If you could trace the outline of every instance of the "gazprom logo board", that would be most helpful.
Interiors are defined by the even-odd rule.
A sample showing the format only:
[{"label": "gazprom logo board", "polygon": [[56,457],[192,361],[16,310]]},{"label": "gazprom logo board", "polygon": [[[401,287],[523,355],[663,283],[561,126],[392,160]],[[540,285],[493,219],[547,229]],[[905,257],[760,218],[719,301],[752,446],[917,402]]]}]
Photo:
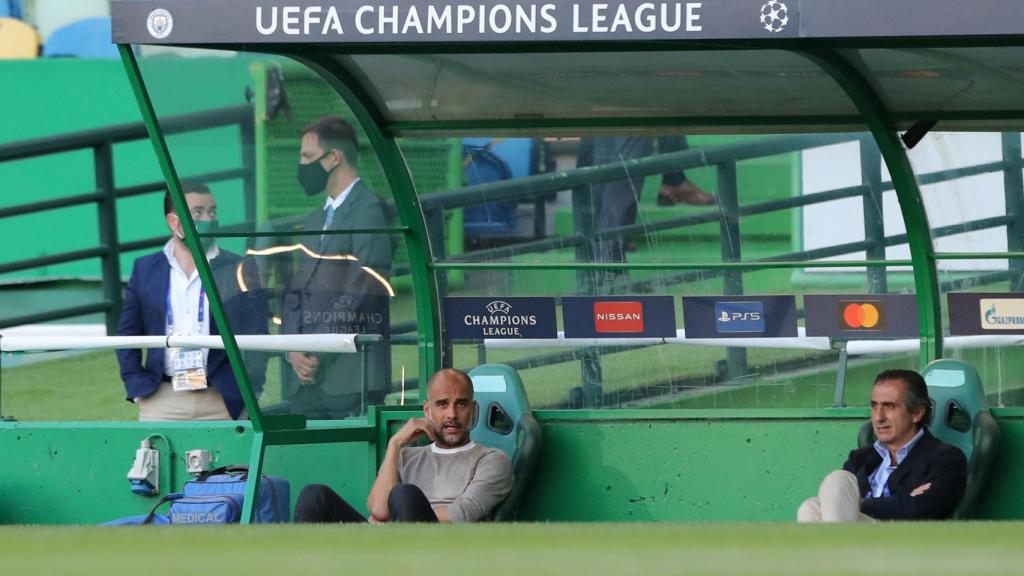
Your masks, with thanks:
[{"label": "gazprom logo board", "polygon": [[597,297],[568,297],[562,297],[562,305],[565,334],[566,338],[656,338],[676,336],[675,310],[673,296],[619,296]]},{"label": "gazprom logo board", "polygon": [[686,338],[749,338],[772,337],[797,337],[797,319],[795,297],[791,296],[728,296],[706,297],[683,297],[684,328],[686,333]]},{"label": "gazprom logo board", "polygon": [[472,340],[490,338],[515,339],[550,339],[557,338],[557,325],[555,309],[555,299],[551,297],[447,297],[444,301],[445,327],[449,338]]},{"label": "gazprom logo board", "polygon": [[807,336],[823,336],[838,339],[867,339],[910,338],[919,336],[919,319],[916,296],[907,294],[872,294],[868,295],[804,295],[805,320]]},{"label": "gazprom logo board", "polygon": [[951,335],[1012,334],[1024,334],[1024,293],[949,293],[948,302],[950,325]]}]

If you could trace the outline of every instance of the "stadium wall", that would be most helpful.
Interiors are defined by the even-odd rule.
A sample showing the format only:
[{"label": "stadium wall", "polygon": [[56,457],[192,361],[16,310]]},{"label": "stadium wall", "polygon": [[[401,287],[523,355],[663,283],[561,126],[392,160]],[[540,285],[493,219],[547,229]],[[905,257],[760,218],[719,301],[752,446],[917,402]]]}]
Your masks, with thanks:
[{"label": "stadium wall", "polygon": [[[677,410],[537,411],[544,435],[541,460],[523,504],[522,521],[790,521],[800,500],[813,492],[824,473],[841,465],[855,441],[857,429],[867,416],[866,409],[813,410]],[[186,478],[184,452],[193,448],[213,451],[218,465],[246,463],[253,436],[247,425],[232,423],[30,423],[0,422],[0,451],[6,463],[0,477],[0,524],[89,524],[148,511],[155,499],[131,494],[125,476],[141,440],[150,436],[167,464],[166,441],[171,441],[176,489]],[[330,484],[361,509],[372,482],[386,432],[394,430],[403,418],[416,412],[408,410],[370,419],[381,442],[267,448],[265,473],[289,478],[293,503],[302,486],[313,481]],[[1024,464],[1014,457],[1024,446],[1024,409],[996,409],[1003,433],[995,480],[980,510],[983,519],[1024,519],[1024,504],[1017,492],[1024,479]],[[366,423],[357,420],[346,425],[362,428]]]}]

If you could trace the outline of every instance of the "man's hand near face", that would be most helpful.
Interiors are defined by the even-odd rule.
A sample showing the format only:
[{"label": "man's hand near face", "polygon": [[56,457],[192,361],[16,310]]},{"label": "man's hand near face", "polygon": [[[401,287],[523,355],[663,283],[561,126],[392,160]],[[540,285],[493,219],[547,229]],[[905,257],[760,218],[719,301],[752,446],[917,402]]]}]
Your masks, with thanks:
[{"label": "man's hand near face", "polygon": [[402,448],[412,444],[425,435],[433,441],[435,437],[433,428],[426,418],[412,418],[405,423],[402,428],[391,437],[381,466],[368,498],[367,507],[371,516],[371,522],[382,523],[390,520],[390,513],[388,509],[388,498],[392,489],[399,483],[399,455]]},{"label": "man's hand near face", "polygon": [[393,435],[389,442],[389,450],[393,443],[399,448],[413,444],[424,436],[428,437],[431,441],[435,440],[433,428],[425,418],[414,418],[407,421],[397,433]]}]

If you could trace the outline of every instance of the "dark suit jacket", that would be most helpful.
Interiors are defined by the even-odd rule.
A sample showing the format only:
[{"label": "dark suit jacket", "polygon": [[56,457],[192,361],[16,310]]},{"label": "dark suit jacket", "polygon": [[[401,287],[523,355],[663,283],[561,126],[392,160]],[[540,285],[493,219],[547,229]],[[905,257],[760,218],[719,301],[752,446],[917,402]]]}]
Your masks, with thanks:
[{"label": "dark suit jacket", "polygon": [[[874,518],[885,520],[922,520],[951,518],[966,489],[967,465],[964,453],[958,448],[939,441],[926,428],[923,434],[903,462],[899,463],[888,479],[889,497],[862,499],[860,511]],[[870,493],[869,476],[882,464],[882,458],[872,445],[851,452],[843,469],[856,475],[862,496]],[[931,482],[930,490],[911,498],[910,493],[919,486]]]},{"label": "dark suit jacket", "polygon": [[[164,253],[160,252],[137,258],[124,294],[124,301],[117,334],[121,336],[162,335],[166,333],[167,294],[170,276],[170,266]],[[246,266],[247,291],[242,293],[237,280],[237,269],[242,260],[238,255],[221,250],[220,254],[210,262],[214,277],[234,334],[267,334],[267,304],[256,274],[248,271],[252,266]],[[128,400],[151,395],[158,388],[163,377],[165,349],[148,349],[144,364],[141,349],[121,349],[117,354]],[[237,418],[244,406],[238,386],[225,352],[218,349],[211,349],[207,359],[207,381],[222,394],[227,408],[233,418]],[[259,393],[263,387],[267,357],[265,353],[245,353],[246,363],[254,390]],[[211,336],[220,334],[215,320],[210,326]]]},{"label": "dark suit jacket", "polygon": [[[302,241],[311,251],[329,258],[314,258],[300,253],[297,271],[289,283],[282,302],[282,334],[336,333],[376,333],[388,336],[390,326],[388,293],[384,283],[390,276],[393,247],[392,239],[382,234],[341,234],[325,237],[322,247],[320,235],[305,236]],[[391,227],[391,219],[382,201],[360,180],[336,212],[331,226],[332,230]],[[322,392],[331,396],[360,393],[363,372],[361,354],[320,355],[320,366],[316,379]],[[373,347],[369,353],[368,372],[368,390],[371,400],[382,398],[388,384],[390,371],[390,355],[386,344]],[[327,212],[320,206],[309,213],[303,223],[303,230],[322,230]],[[284,379],[284,396],[287,400],[301,388],[297,378],[290,369]],[[333,260],[330,256],[353,255],[357,260]],[[372,269],[377,276],[366,271],[364,267]]]}]

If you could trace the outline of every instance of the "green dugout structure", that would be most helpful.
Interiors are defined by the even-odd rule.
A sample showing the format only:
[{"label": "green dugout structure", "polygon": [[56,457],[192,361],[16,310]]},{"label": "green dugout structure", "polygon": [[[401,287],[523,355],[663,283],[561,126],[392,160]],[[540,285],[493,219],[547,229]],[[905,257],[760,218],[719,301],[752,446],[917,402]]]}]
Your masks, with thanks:
[{"label": "green dugout structure", "polygon": [[[291,480],[294,496],[305,482],[328,482],[352,502],[364,502],[390,432],[418,410],[425,378],[439,368],[504,362],[521,374],[543,433],[540,461],[518,515],[525,521],[647,521],[792,520],[797,506],[856,444],[873,375],[886,367],[920,367],[940,357],[961,358],[977,367],[1002,435],[994,476],[977,510],[980,518],[1024,518],[1017,488],[1024,477],[1024,401],[1019,326],[986,324],[984,313],[993,298],[1015,306],[1024,270],[1024,170],[1020,132],[1024,114],[1024,30],[1014,1],[883,0],[724,0],[713,2],[564,1],[499,3],[242,0],[113,1],[114,38],[204,285],[250,420],[206,423],[0,422],[0,449],[8,462],[0,476],[0,523],[90,523],[146,511],[155,500],[129,493],[124,474],[141,439],[161,450],[161,493],[186,479],[184,451],[206,449],[219,464],[241,463]],[[383,326],[346,339],[363,395],[357,414],[343,419],[319,419],[289,408],[287,342],[297,256],[320,235],[389,248],[386,263],[359,262],[385,296]],[[236,213],[228,231],[199,235],[187,207],[179,172],[193,174],[219,149],[218,136],[180,137],[182,116],[208,111],[202,100],[159,90],[168,61],[202,64],[212,58],[232,59],[258,80],[250,171],[260,202]],[[387,207],[388,223],[327,231],[303,228],[295,203],[317,210],[323,199],[304,199],[295,178],[302,125],[320,116],[344,116],[360,137],[358,169]],[[638,158],[620,156],[586,168],[558,165],[526,177],[463,187],[451,177],[465,161],[453,139],[469,136],[543,138],[553,149],[587,138],[665,137],[687,134],[690,149]],[[225,282],[202,257],[201,240],[212,238],[253,261],[268,304],[267,332],[285,341],[258,363],[228,320],[231,295],[252,288],[242,272]],[[509,232],[465,251],[461,235],[462,210],[502,202],[571,212],[571,234]],[[511,316],[524,296],[544,301],[553,331],[527,339],[466,336],[460,298],[485,298]],[[777,312],[763,310],[740,340],[703,336],[689,303],[780,302],[791,296],[784,329],[769,329]],[[649,305],[651,297],[670,297],[673,311],[630,327],[592,324],[583,334],[572,302]],[[678,170],[717,197],[714,206],[655,205],[642,179]],[[814,327],[807,294],[836,296],[842,305],[885,301],[881,311],[826,335]],[[633,187],[639,218],[609,229],[596,226],[594,186],[610,182]],[[947,293],[983,293],[973,304],[974,324],[947,305]],[[329,313],[358,313],[340,288]],[[616,242],[629,249],[619,261],[602,257],[602,246]],[[200,93],[226,80],[213,74],[190,87]],[[843,322],[844,310],[830,302],[828,321]],[[352,261],[351,254],[319,254],[314,259]],[[913,295],[909,308],[883,296]],[[896,330],[913,316],[909,333]]]}]

